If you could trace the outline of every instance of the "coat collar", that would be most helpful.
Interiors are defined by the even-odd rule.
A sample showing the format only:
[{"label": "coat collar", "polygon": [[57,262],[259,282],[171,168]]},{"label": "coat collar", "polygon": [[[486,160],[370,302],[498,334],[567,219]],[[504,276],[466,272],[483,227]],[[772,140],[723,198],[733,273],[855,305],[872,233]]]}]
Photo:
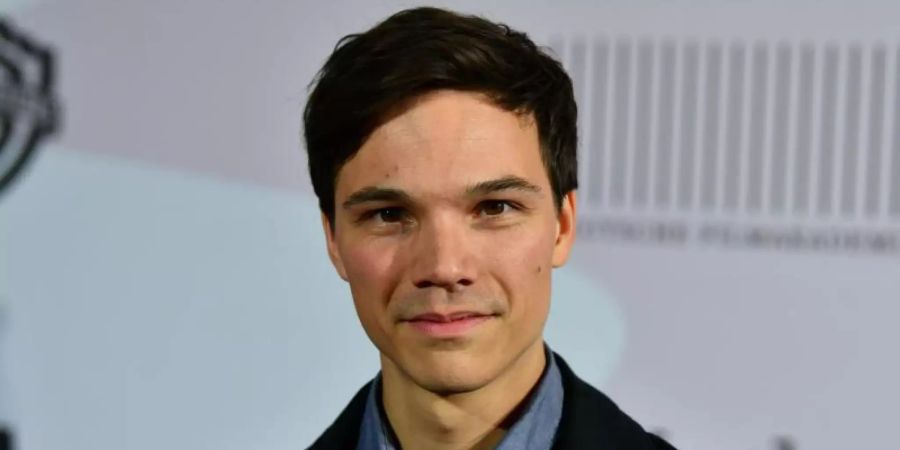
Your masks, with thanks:
[{"label": "coat collar", "polygon": [[657,436],[648,433],[637,423],[621,410],[605,394],[578,378],[562,358],[556,355],[564,387],[564,399],[563,412],[553,450],[571,450],[591,448],[606,450],[676,450]]},{"label": "coat collar", "polygon": [[[660,438],[644,431],[636,422],[623,412],[605,395],[577,377],[567,364],[559,355],[554,353],[562,379],[564,391],[563,410],[553,450],[570,450],[592,448],[607,450],[676,450]],[[359,438],[359,432],[368,393],[371,386],[371,382],[360,389],[331,426],[310,446],[308,450],[355,450]]]}]

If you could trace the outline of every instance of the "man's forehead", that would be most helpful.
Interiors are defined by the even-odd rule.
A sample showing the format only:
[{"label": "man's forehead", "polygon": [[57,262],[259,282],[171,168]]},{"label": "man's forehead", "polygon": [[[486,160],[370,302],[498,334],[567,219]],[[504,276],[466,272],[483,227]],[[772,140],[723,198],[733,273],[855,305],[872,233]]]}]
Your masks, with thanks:
[{"label": "man's forehead", "polygon": [[344,197],[362,189],[371,188],[393,189],[426,194],[438,194],[458,197],[471,192],[471,187],[482,183],[507,177],[517,177],[534,186],[542,185],[546,176],[534,121],[527,117],[501,109],[481,95],[450,91],[421,100],[376,129],[359,150],[339,171],[337,181],[337,196]]},{"label": "man's forehead", "polygon": [[[536,122],[532,113],[507,110],[499,106],[489,97],[483,93],[446,90],[439,90],[422,95],[404,105],[402,109],[396,111],[371,133],[370,139],[397,140],[412,142],[482,140],[501,137],[510,132],[523,132],[536,131]],[[485,121],[495,124],[514,125],[516,127],[483,127]]]}]

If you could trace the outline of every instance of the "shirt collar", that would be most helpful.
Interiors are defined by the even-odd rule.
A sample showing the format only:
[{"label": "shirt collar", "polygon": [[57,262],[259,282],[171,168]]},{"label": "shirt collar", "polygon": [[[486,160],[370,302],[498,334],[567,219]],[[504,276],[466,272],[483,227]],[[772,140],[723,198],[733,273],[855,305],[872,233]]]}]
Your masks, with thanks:
[{"label": "shirt collar", "polygon": [[[562,415],[563,397],[563,386],[561,376],[552,352],[545,344],[544,349],[547,363],[536,388],[531,393],[520,416],[504,436],[495,450],[525,449],[530,450],[550,450]],[[384,414],[381,404],[381,373],[374,378],[369,390],[361,427],[357,450],[398,450],[400,446]]]}]

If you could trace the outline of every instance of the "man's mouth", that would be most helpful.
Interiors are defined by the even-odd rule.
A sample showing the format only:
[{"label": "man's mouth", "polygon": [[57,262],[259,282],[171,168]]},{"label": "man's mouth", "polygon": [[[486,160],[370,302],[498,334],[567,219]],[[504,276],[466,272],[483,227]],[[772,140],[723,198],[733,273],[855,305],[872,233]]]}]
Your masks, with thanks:
[{"label": "man's mouth", "polygon": [[461,337],[480,325],[494,318],[496,315],[467,311],[462,311],[449,314],[427,313],[418,315],[407,321],[412,328],[431,337],[442,338]]}]

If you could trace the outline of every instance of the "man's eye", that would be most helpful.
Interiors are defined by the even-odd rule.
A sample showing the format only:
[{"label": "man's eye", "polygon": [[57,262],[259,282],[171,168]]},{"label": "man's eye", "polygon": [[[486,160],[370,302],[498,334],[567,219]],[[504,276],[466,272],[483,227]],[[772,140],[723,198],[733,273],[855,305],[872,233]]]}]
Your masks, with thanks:
[{"label": "man's eye", "polygon": [[384,208],[373,211],[372,216],[377,218],[381,221],[387,223],[395,223],[402,222],[406,217],[406,212],[402,208],[396,207],[392,207],[390,208]]},{"label": "man's eye", "polygon": [[509,202],[502,200],[488,200],[480,203],[478,209],[480,214],[486,216],[496,216],[501,215],[509,211],[513,207]]}]

